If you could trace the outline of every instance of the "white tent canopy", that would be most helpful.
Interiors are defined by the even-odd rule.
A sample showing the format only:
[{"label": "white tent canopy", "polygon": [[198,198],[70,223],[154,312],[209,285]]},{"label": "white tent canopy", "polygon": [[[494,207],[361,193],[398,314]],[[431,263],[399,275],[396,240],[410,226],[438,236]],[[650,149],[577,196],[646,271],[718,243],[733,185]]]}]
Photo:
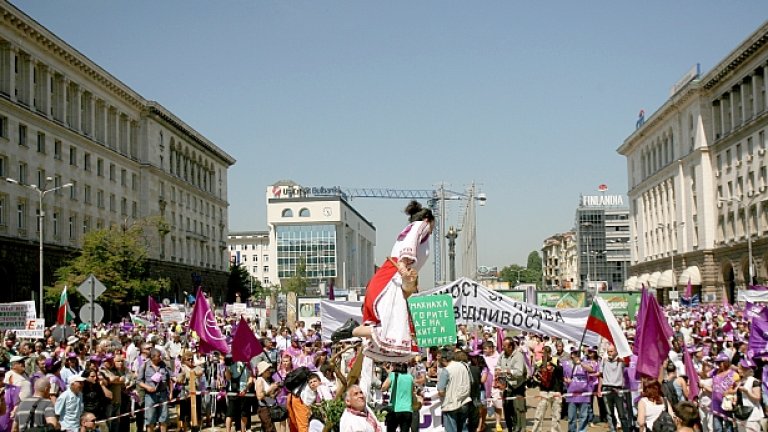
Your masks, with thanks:
[{"label": "white tent canopy", "polygon": [[649,281],[650,274],[648,273],[644,273],[638,277],[637,286],[640,290],[644,284],[647,288],[649,286],[648,279]]},{"label": "white tent canopy", "polygon": [[658,283],[659,279],[661,276],[661,272],[656,272],[652,273],[648,279],[648,281],[649,285],[653,288],[659,288]]},{"label": "white tent canopy", "polygon": [[674,277],[671,269],[662,272],[657,282],[657,288],[672,288],[675,286],[674,281]]},{"label": "white tent canopy", "polygon": [[701,285],[701,276],[699,268],[696,266],[690,266],[683,271],[680,275],[678,281],[678,285],[687,285],[690,279],[691,285]]},{"label": "white tent canopy", "polygon": [[638,289],[637,285],[638,281],[638,277],[636,276],[632,276],[626,280],[624,284],[624,289],[630,291],[636,290]]}]

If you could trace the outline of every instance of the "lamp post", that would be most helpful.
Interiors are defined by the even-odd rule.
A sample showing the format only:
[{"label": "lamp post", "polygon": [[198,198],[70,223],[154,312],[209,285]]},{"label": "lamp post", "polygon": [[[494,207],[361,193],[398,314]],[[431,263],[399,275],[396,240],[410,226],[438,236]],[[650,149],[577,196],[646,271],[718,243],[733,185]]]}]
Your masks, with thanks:
[{"label": "lamp post", "polygon": [[456,239],[458,235],[458,230],[451,226],[450,226],[446,237],[448,240],[449,271],[449,281],[451,282],[456,280],[455,271],[455,251]]},{"label": "lamp post", "polygon": [[[752,285],[753,281],[753,276],[752,245],[751,227],[749,219],[751,215],[745,212],[745,220],[746,230],[748,249],[748,274],[749,278],[745,285],[747,289]],[[726,198],[720,198],[719,201],[724,202],[734,202],[738,203],[737,212],[737,216],[743,202],[741,197],[738,198],[734,197]],[[751,201],[750,199],[747,206],[751,205]]]},{"label": "lamp post", "polygon": [[[674,255],[675,255],[673,239],[673,235],[677,233],[677,228],[685,224],[685,222],[680,222],[674,221],[669,228],[669,250],[671,262],[671,270],[673,289],[677,292],[677,282],[675,276],[674,267]],[[667,225],[658,222],[657,227],[661,229],[666,229]]]},{"label": "lamp post", "polygon": [[47,188],[48,184],[54,179],[50,177],[46,177],[43,185],[39,186],[33,184],[29,185],[24,184],[15,179],[10,178],[6,178],[7,182],[28,188],[34,191],[38,194],[38,213],[39,249],[39,317],[44,320],[44,301],[43,303],[44,289],[43,249],[44,245],[44,225],[43,221],[45,214],[43,210],[43,199],[47,193],[62,189],[72,187],[74,183],[68,183],[60,186],[56,186],[51,188]]},{"label": "lamp post", "polygon": [[[589,288],[590,278],[590,261],[591,259],[590,254],[591,250],[590,245],[590,236],[585,234],[582,235],[586,240],[586,245],[587,247],[585,253],[587,262],[586,283],[584,287],[587,292]],[[592,223],[588,222],[581,223],[581,227],[588,228],[592,226]]]}]

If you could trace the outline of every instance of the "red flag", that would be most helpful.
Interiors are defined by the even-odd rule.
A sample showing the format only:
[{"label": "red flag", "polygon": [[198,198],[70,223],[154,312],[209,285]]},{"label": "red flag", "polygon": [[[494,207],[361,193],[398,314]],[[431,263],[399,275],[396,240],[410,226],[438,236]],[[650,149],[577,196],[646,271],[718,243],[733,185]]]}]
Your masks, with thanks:
[{"label": "red flag", "polygon": [[261,354],[263,351],[263,347],[250,328],[245,319],[241,316],[240,320],[234,333],[232,343],[232,359],[235,361],[249,362],[254,356]]},{"label": "red flag", "polygon": [[148,297],[148,311],[155,315],[156,318],[160,316],[160,309],[159,305],[150,294]]}]

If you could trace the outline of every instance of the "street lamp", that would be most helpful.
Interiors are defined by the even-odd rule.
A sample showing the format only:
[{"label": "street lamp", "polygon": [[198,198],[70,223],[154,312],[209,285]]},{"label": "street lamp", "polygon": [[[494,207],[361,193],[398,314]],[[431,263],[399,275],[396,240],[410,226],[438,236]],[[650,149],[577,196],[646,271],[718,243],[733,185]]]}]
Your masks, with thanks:
[{"label": "street lamp", "polygon": [[[675,278],[674,267],[674,252],[673,235],[677,233],[677,227],[685,224],[685,222],[680,222],[675,221],[671,225],[668,236],[669,236],[669,250],[671,261],[671,269],[673,289],[677,292],[677,282]],[[658,222],[657,227],[661,229],[666,229],[667,225]]]},{"label": "street lamp", "polygon": [[[752,215],[746,213],[752,213],[749,211],[745,213],[745,219],[746,231],[748,247],[748,272],[749,278],[746,284],[747,290],[753,283],[753,274],[752,247],[751,225],[749,219]],[[734,197],[728,198],[720,198],[719,201],[724,202],[734,202],[738,203],[737,212],[737,216],[743,202],[741,197],[738,198]],[[751,205],[751,200],[749,200],[748,205]]]},{"label": "street lamp", "polygon": [[[587,265],[586,280],[585,291],[589,289],[590,277],[590,259],[591,261],[590,252],[590,236],[584,233],[583,236],[586,240],[586,251],[582,254],[585,254],[587,259]],[[583,222],[580,227],[588,228],[592,226],[592,222]]]},{"label": "street lamp", "polygon": [[7,182],[28,188],[38,193],[39,198],[38,217],[39,243],[39,317],[44,320],[44,305],[43,301],[44,291],[44,283],[43,256],[44,228],[43,219],[45,215],[43,208],[43,199],[45,195],[51,192],[66,188],[72,187],[74,183],[69,183],[51,188],[46,187],[54,179],[51,177],[46,177],[42,186],[24,184],[13,178],[6,178]]}]

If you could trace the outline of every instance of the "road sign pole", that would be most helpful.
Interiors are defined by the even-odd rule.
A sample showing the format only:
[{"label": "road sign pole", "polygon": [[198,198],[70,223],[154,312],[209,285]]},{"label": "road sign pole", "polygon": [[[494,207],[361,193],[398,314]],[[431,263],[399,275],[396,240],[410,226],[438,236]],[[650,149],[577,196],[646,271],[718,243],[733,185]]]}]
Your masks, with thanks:
[{"label": "road sign pole", "polygon": [[90,322],[91,349],[91,352],[94,352],[94,338],[95,334],[94,330],[95,314],[95,277],[92,277],[90,281],[91,283],[91,299],[90,303],[91,307]]}]

